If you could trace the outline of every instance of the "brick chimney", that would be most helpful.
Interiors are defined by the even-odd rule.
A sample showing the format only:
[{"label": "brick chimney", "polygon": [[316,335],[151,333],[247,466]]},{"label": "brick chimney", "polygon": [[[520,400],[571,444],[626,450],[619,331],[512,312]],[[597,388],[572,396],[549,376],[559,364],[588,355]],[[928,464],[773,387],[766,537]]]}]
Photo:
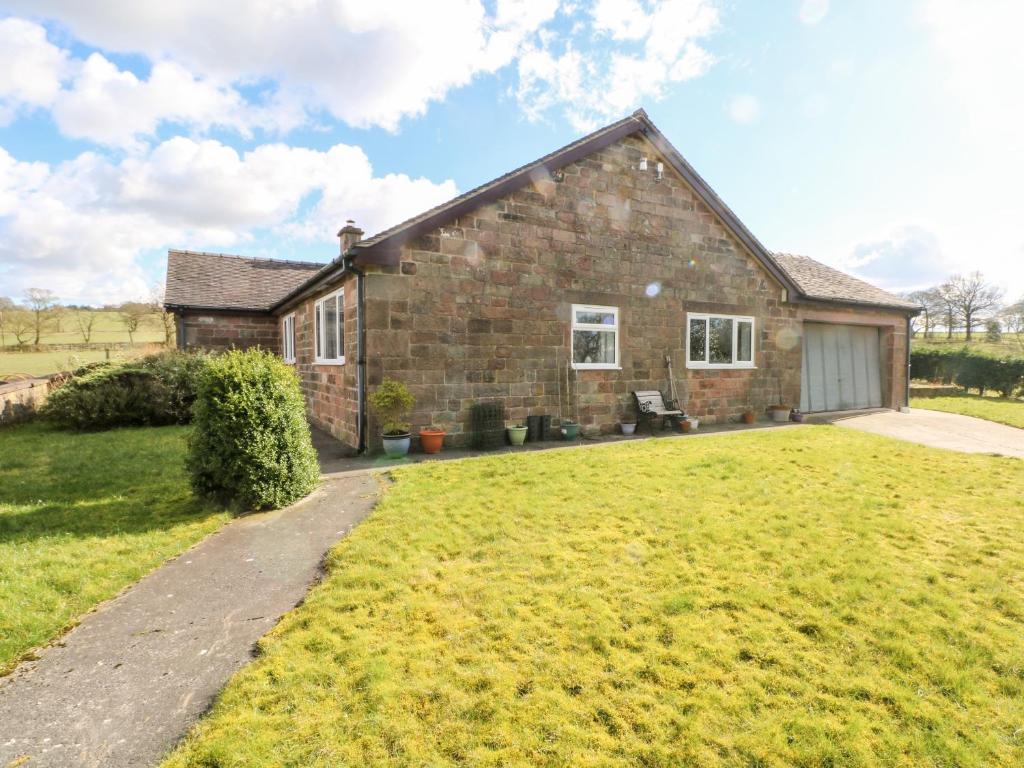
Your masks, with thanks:
[{"label": "brick chimney", "polygon": [[362,229],[356,227],[353,220],[350,219],[346,221],[345,226],[337,233],[340,240],[340,252],[343,256],[356,243],[360,241],[364,233]]}]

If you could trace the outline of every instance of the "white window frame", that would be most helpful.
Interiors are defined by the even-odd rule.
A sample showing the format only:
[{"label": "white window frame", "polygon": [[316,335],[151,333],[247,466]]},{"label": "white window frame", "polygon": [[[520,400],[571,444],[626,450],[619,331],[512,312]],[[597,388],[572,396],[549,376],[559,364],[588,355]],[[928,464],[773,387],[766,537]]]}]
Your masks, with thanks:
[{"label": "white window frame", "polygon": [[295,313],[286,314],[282,319],[281,331],[282,337],[282,357],[284,362],[292,364],[296,363],[295,348]]},{"label": "white window frame", "polygon": [[[753,369],[757,367],[755,363],[757,354],[756,343],[756,319],[752,316],[742,316],[713,313],[687,313],[685,326],[686,368],[691,369]],[[710,319],[732,320],[732,339],[733,363],[709,363]],[[705,324],[704,345],[704,361],[691,361],[691,324],[692,320],[703,320]],[[751,329],[751,361],[737,361],[739,325],[742,322],[749,322]]]},{"label": "white window frame", "polygon": [[345,365],[345,359],[344,354],[334,358],[327,358],[322,355],[322,351],[326,349],[325,327],[323,321],[323,304],[329,300],[341,297],[337,314],[337,330],[339,342],[339,347],[344,347],[344,288],[341,288],[316,300],[314,307],[314,348],[316,364],[325,365]]},{"label": "white window frame", "polygon": [[[572,304],[571,311],[570,346],[570,359],[572,363],[572,368],[578,370],[620,370],[620,316],[618,307],[593,305]],[[611,363],[575,363],[575,352],[574,348],[575,334],[576,330],[587,330],[609,332],[613,332],[615,340],[615,360]],[[615,320],[614,325],[583,323],[577,322],[577,311],[584,311],[604,313],[611,313]]]}]

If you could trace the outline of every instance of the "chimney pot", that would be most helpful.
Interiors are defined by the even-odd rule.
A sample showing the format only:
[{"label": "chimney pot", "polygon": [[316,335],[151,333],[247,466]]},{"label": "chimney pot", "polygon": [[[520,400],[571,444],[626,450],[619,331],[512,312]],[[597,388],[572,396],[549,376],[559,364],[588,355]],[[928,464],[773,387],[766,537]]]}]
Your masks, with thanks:
[{"label": "chimney pot", "polygon": [[339,230],[338,235],[340,239],[340,251],[341,255],[346,254],[352,247],[356,243],[360,241],[364,233],[362,229],[356,227],[353,220],[348,219],[343,228]]}]

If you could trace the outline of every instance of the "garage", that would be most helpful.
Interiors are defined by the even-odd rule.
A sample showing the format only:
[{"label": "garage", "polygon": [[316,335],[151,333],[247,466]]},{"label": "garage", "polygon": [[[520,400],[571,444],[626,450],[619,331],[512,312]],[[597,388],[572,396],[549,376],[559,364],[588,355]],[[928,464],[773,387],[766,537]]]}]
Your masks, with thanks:
[{"label": "garage", "polygon": [[832,411],[882,407],[879,331],[878,327],[817,323],[805,323],[803,337],[801,410],[807,412]]}]

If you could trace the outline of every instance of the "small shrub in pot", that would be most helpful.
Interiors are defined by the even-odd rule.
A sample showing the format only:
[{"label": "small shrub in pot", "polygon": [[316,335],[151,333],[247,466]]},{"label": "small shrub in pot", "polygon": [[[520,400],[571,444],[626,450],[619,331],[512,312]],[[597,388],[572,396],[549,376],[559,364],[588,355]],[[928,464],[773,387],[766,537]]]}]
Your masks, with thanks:
[{"label": "small shrub in pot", "polygon": [[368,399],[369,404],[380,424],[385,453],[392,458],[407,455],[410,445],[409,424],[409,416],[415,403],[415,398],[404,383],[386,376],[382,382]]}]

